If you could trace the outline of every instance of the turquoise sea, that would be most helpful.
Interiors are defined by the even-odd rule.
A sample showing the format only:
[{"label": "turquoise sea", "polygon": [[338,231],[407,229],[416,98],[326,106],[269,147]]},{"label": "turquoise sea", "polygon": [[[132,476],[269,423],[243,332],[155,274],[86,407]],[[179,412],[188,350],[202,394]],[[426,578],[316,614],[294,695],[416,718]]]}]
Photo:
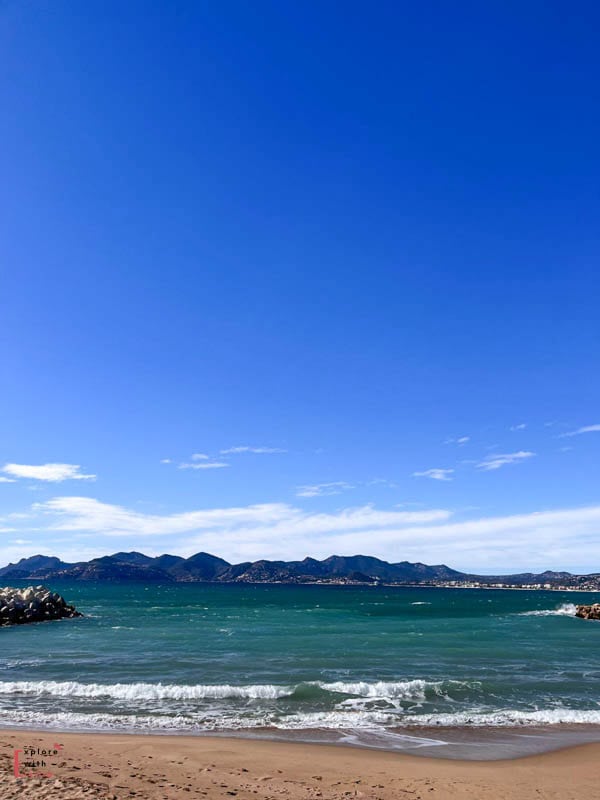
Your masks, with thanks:
[{"label": "turquoise sea", "polygon": [[574,618],[574,604],[598,599],[590,593],[373,587],[181,584],[156,586],[52,582],[52,586],[85,613],[85,618],[0,629],[0,724],[14,726],[172,733],[226,733],[321,740],[388,748],[423,748],[452,756],[462,741],[478,742],[483,733],[513,749],[541,748],[539,741],[600,739],[600,624]]}]

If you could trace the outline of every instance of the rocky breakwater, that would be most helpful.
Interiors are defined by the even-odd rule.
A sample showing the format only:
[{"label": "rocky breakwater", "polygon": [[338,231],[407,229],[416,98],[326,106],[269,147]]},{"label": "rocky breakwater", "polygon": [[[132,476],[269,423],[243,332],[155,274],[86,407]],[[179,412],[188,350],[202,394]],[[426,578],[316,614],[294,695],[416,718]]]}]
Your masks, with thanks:
[{"label": "rocky breakwater", "polygon": [[0,626],[11,625],[53,620],[64,618],[79,617],[83,615],[76,610],[74,606],[67,604],[64,598],[57,593],[51,591],[43,585],[21,589],[9,587],[0,588]]},{"label": "rocky breakwater", "polygon": [[596,620],[600,620],[600,603],[597,603],[589,605],[577,605],[576,610],[576,616],[585,619]]}]

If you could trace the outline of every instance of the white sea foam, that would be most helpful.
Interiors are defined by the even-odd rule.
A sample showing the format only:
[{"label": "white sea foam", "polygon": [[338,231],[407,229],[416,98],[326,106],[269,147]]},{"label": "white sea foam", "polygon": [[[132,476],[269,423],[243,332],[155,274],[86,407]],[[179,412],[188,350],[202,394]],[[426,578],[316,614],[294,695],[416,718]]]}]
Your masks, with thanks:
[{"label": "white sea foam", "polygon": [[2,726],[7,727],[12,725],[57,728],[76,730],[116,730],[171,731],[175,732],[194,729],[211,729],[188,717],[182,716],[166,716],[120,715],[104,713],[89,713],[61,712],[51,713],[16,710],[9,710],[2,713]]},{"label": "white sea foam", "polygon": [[402,724],[425,726],[434,725],[454,727],[475,726],[496,726],[501,727],[523,725],[589,724],[600,724],[600,709],[589,710],[560,708],[553,709],[542,709],[534,711],[525,711],[513,709],[508,709],[486,712],[477,711],[471,712],[467,711],[450,714],[443,713],[406,716],[402,716]]},{"label": "white sea foam", "polygon": [[0,669],[12,669],[19,668],[27,666],[37,666],[43,664],[44,660],[40,658],[32,658],[28,659],[5,659],[7,660],[0,659]]},{"label": "white sea foam", "polygon": [[431,602],[423,601],[415,601],[417,602],[413,602],[409,605],[416,606],[425,605],[429,605],[433,604]]},{"label": "white sea foam", "polygon": [[390,682],[379,681],[371,683],[367,682],[346,682],[340,681],[328,683],[318,682],[314,684],[327,691],[359,696],[365,698],[421,700],[425,699],[425,692],[429,688],[437,694],[441,692],[442,681],[435,682],[418,679],[404,681]]},{"label": "white sea foam", "polygon": [[[244,685],[214,684],[185,685],[154,683],[141,683],[89,684],[72,681],[0,681],[0,695],[17,695],[98,698],[108,698],[133,702],[147,700],[152,701],[164,699],[177,700],[229,699],[256,699],[273,700],[291,696],[303,684],[286,686],[269,684]],[[314,681],[304,685],[318,687],[327,692],[352,695],[368,699],[424,700],[428,691],[439,696],[445,696],[444,689],[459,686],[470,685],[460,681],[428,681],[421,678],[403,681],[388,682],[342,681],[330,682]]]},{"label": "white sea foam", "polygon": [[572,603],[564,603],[553,609],[535,610],[524,612],[520,612],[518,616],[538,616],[542,617],[549,616],[565,616],[574,617],[576,612],[576,605]]},{"label": "white sea foam", "polygon": [[341,710],[290,715],[275,722],[276,727],[284,729],[340,728],[355,729],[414,726],[419,727],[499,727],[571,724],[600,724],[600,709],[592,710],[580,710],[560,708],[532,711],[525,711],[514,709],[506,709],[494,711],[481,711],[409,715],[379,711],[349,711]]},{"label": "white sea foam", "polygon": [[87,684],[71,681],[16,681],[14,682],[0,682],[0,695],[49,695],[63,697],[108,698],[129,701],[158,700],[164,699],[181,700],[223,699],[228,698],[275,699],[293,694],[293,687],[278,686],[269,684],[237,686],[228,684],[212,685],[188,685],[136,683],[99,684],[95,683]]},{"label": "white sea foam", "polygon": [[232,730],[255,730],[263,728],[275,728],[281,730],[313,730],[317,729],[369,731],[375,734],[383,734],[387,728],[396,730],[404,726],[425,727],[507,727],[570,724],[600,724],[600,710],[578,710],[561,708],[533,711],[511,709],[465,712],[450,714],[404,715],[375,711],[343,711],[301,713],[278,717],[272,714],[248,715],[235,714],[207,716],[198,714],[178,715],[156,715],[60,712],[52,713],[23,710],[3,710],[1,724],[5,727],[14,725],[83,730],[113,730],[159,732],[172,732],[195,731],[199,733]]},{"label": "white sea foam", "polygon": [[[316,682],[287,686],[264,684],[236,686],[228,684],[179,685],[155,683],[86,684],[74,681],[0,681],[0,695],[18,703],[31,703],[34,698],[76,698],[101,701],[120,701],[123,706],[111,713],[108,706],[90,706],[90,713],[61,711],[54,713],[20,707],[2,709],[2,724],[35,725],[86,729],[198,731],[239,730],[271,727],[283,730],[334,729],[381,731],[386,728],[414,727],[467,727],[490,726],[496,727],[569,724],[600,724],[600,707],[589,709],[552,708],[535,710],[474,708],[452,712],[414,713],[423,701],[434,696],[450,701],[453,688],[474,687],[478,684],[453,680],[435,681],[413,679],[402,681],[354,681]],[[202,700],[257,700],[272,701],[293,696],[302,686],[317,687],[323,691],[351,696],[329,710],[289,712],[290,706],[280,709],[273,705],[206,703]],[[141,713],[145,702],[152,702],[154,714]],[[387,706],[374,708],[374,701],[389,701]],[[172,705],[173,701],[186,702],[185,710]],[[125,713],[127,707],[138,713]],[[198,700],[199,706],[189,705]]]}]

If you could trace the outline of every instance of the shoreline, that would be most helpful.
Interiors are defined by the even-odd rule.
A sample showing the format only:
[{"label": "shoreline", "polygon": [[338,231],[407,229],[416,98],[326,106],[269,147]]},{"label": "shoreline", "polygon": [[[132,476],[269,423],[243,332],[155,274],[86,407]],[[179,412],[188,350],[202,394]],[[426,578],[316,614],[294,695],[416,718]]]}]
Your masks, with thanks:
[{"label": "shoreline", "polygon": [[[226,587],[231,586],[244,587],[285,586],[298,588],[305,587],[362,588],[435,589],[483,590],[574,593],[589,594],[600,594],[600,588],[584,588],[569,586],[495,585],[487,584],[475,585],[456,585],[415,583],[361,582],[345,582],[332,580],[327,582],[311,581],[296,582],[290,581],[219,581],[203,580],[197,581],[150,582],[150,585],[158,587],[189,586],[207,586],[214,587],[221,586]],[[61,577],[47,579],[49,582],[76,585],[96,584],[109,585],[147,586],[148,583],[141,580],[122,580],[115,582],[90,579],[79,580]],[[31,577],[13,581],[14,585],[25,584],[31,584],[32,581],[45,579]]]},{"label": "shoreline", "polygon": [[[214,736],[178,736],[102,733],[67,733],[13,728],[0,731],[0,766],[4,773],[2,798],[74,800],[95,797],[113,800],[135,797],[150,800],[178,800],[185,797],[228,798],[324,798],[338,800],[355,797],[383,800],[407,796],[418,800],[439,797],[516,800],[537,796],[569,800],[600,799],[600,743],[576,745],[547,753],[507,760],[481,761],[421,757],[374,749]],[[14,778],[13,772],[14,749],[29,748],[60,748],[58,757],[51,758],[46,767],[53,777]]]},{"label": "shoreline", "polygon": [[18,725],[13,722],[3,725],[0,716],[0,741],[5,734],[12,735],[118,737],[131,741],[140,738],[146,740],[162,739],[173,741],[184,739],[287,744],[348,749],[360,752],[380,752],[431,760],[449,760],[467,763],[507,761],[549,754],[565,749],[591,744],[600,744],[600,724],[588,723],[562,723],[541,725],[423,726],[412,725],[376,729],[324,728],[287,729],[277,728],[216,729],[210,730],[145,729],[70,727],[55,725],[37,727],[33,724]]}]

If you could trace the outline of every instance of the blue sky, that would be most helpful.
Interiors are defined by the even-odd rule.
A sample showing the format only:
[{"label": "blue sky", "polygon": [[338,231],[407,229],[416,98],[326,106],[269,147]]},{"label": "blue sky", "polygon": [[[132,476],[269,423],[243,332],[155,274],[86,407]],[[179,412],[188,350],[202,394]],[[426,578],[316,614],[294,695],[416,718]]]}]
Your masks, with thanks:
[{"label": "blue sky", "polygon": [[272,3],[60,2],[4,3],[0,12],[1,91],[2,383],[0,410],[0,562],[43,551],[73,560],[133,548],[150,553],[212,551],[231,560],[360,552],[490,572],[546,567],[600,572],[599,426],[599,302],[600,66],[597,48],[598,6],[584,1],[575,14],[562,3],[345,3]]}]

